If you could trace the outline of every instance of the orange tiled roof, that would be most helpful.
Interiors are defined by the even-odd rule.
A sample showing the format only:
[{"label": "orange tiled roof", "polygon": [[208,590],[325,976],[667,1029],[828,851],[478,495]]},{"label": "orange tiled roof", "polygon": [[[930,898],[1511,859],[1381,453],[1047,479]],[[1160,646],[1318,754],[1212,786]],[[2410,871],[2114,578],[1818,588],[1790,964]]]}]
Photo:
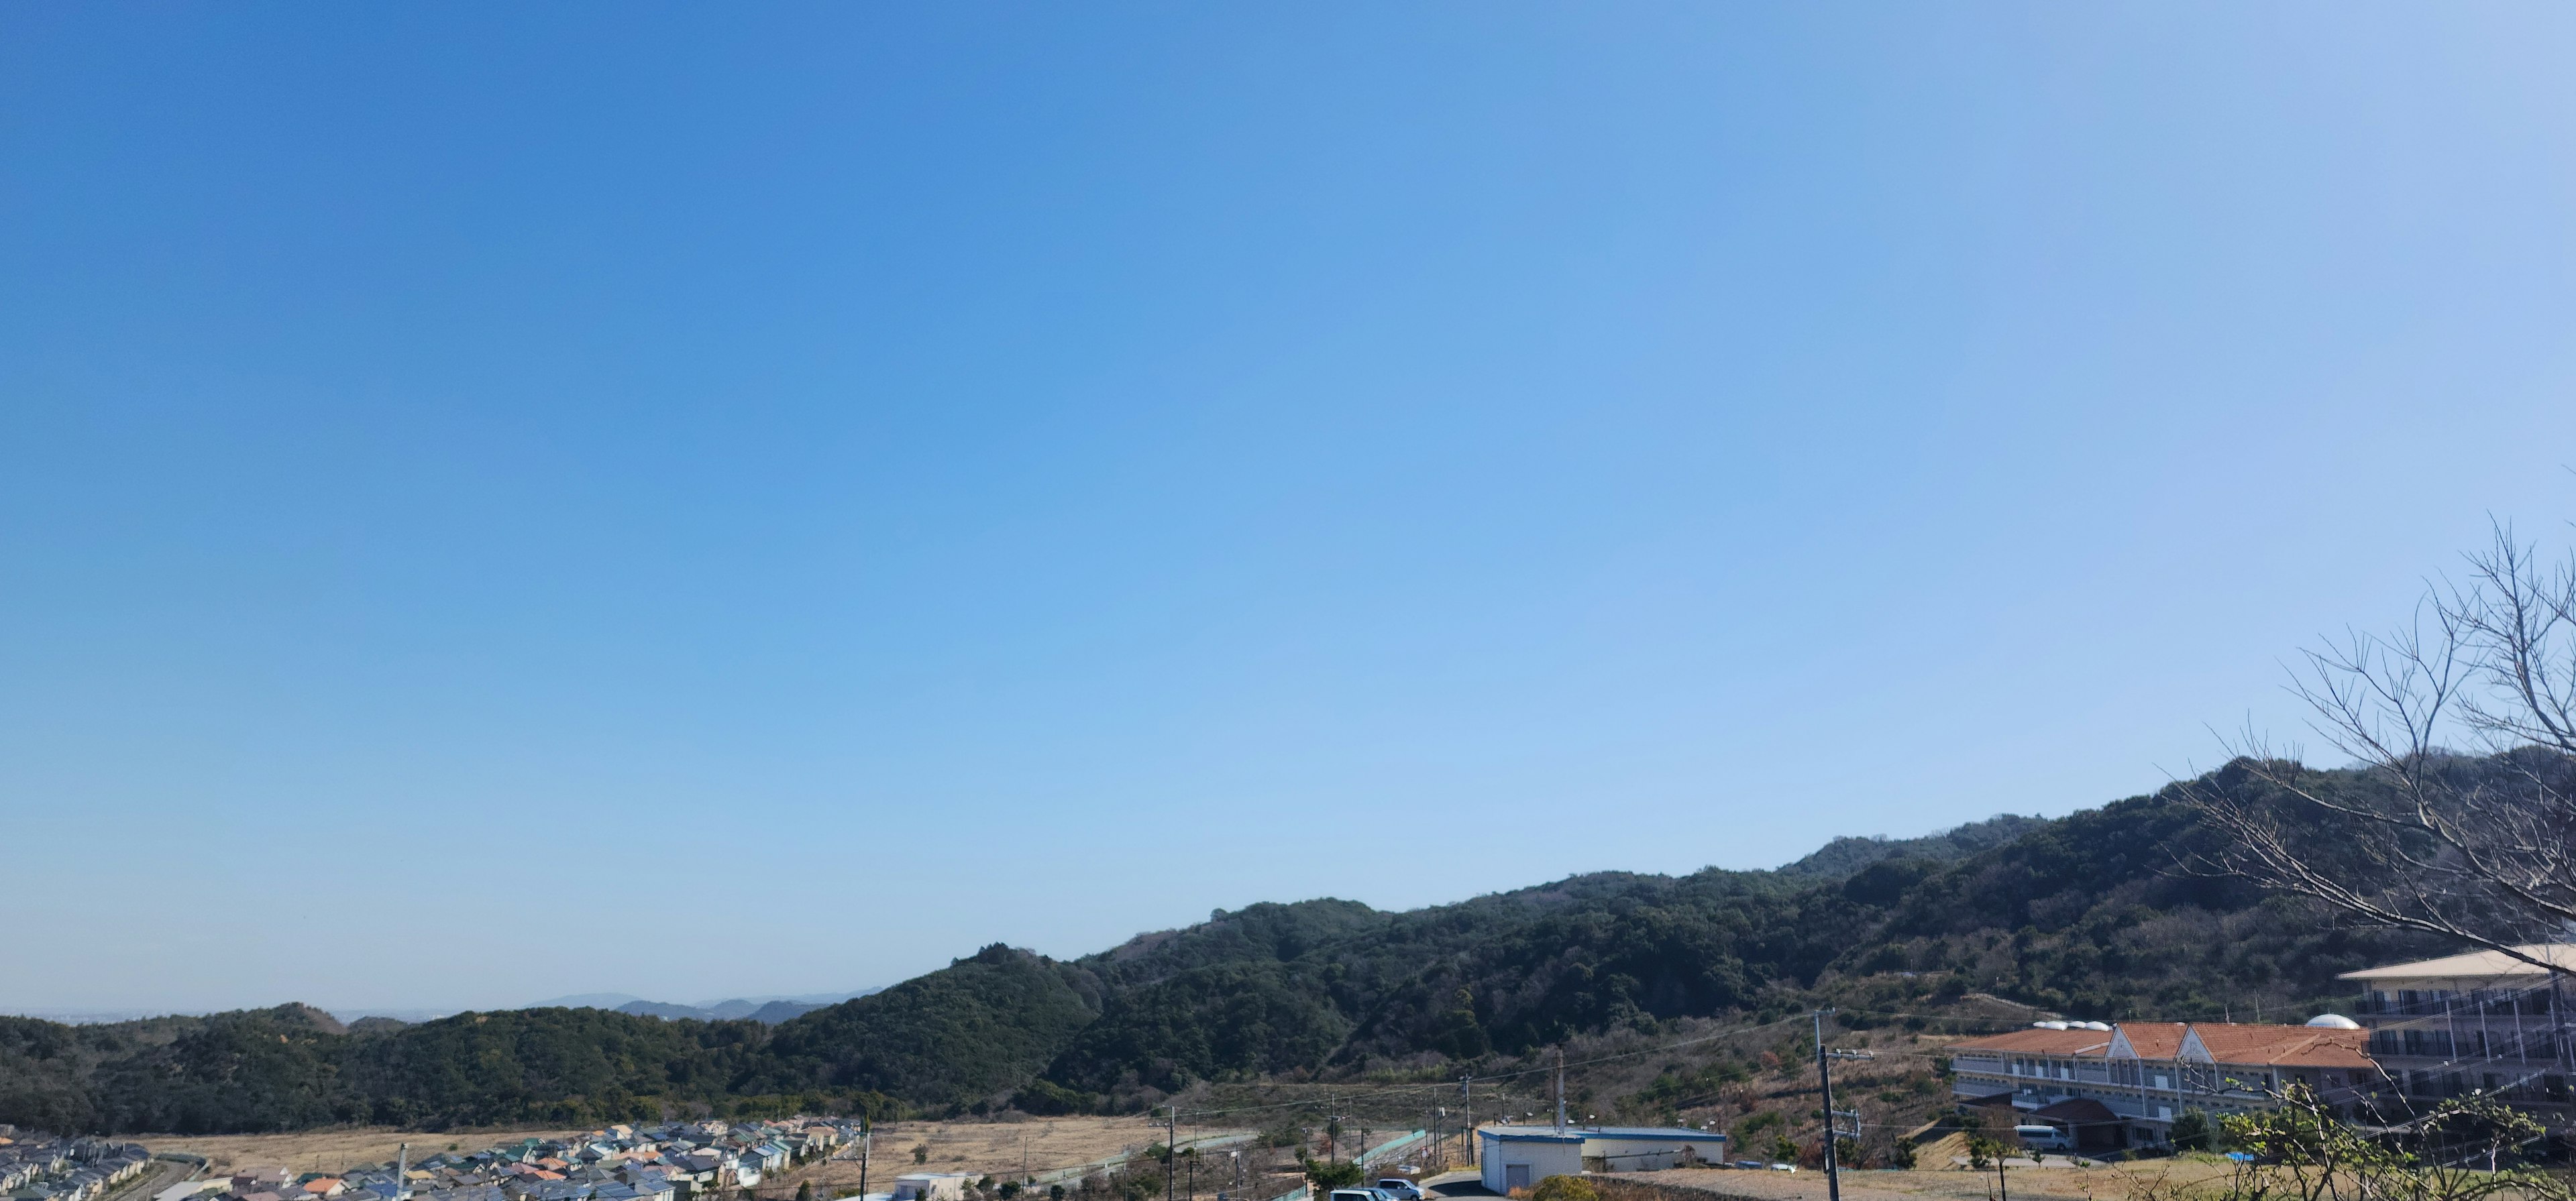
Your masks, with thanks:
[{"label": "orange tiled roof", "polygon": [[2143,1059],[2172,1059],[2179,1053],[2188,1027],[2183,1023],[2153,1022],[2125,1022],[2118,1025],[2117,1030],[2126,1036],[2136,1055]]},{"label": "orange tiled roof", "polygon": [[[2130,1022],[2115,1026],[2141,1060],[2171,1060],[2179,1056],[2187,1034],[2196,1034],[2216,1062],[2230,1065],[2366,1068],[2376,1066],[2365,1052],[2367,1030],[2265,1024]],[[2029,1028],[1952,1043],[1955,1051],[2088,1057],[2106,1057],[2113,1035],[2098,1030]]]},{"label": "orange tiled roof", "polygon": [[2296,1026],[2214,1023],[2195,1023],[2192,1028],[2217,1062],[2224,1064],[2368,1068],[2375,1064],[2364,1052],[2369,1034],[2367,1030]]},{"label": "orange tiled roof", "polygon": [[2112,1037],[2110,1033],[2081,1029],[2059,1030],[2040,1028],[2028,1028],[1996,1035],[1964,1040],[1950,1045],[1953,1050],[2077,1056],[2101,1056]]}]

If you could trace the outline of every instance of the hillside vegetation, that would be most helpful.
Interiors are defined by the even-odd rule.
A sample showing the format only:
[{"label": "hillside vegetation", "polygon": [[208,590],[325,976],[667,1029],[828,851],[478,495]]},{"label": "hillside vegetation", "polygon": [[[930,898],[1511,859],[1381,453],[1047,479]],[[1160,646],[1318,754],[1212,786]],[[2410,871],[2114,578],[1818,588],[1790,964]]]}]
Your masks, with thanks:
[{"label": "hillside vegetation", "polygon": [[[2384,933],[2338,930],[2288,902],[2179,869],[2209,835],[2171,789],[2058,819],[2003,817],[1919,840],[1841,839],[1780,871],[1704,871],[1680,877],[1605,873],[1398,914],[1339,899],[1256,905],[1065,963],[998,945],[901,985],[781,1022],[672,1020],[593,1009],[531,1009],[351,1031],[306,1006],[82,1027],[0,1017],[0,1121],[62,1130],[279,1131],[347,1121],[442,1126],[531,1122],[582,1123],[676,1112],[754,1113],[825,1105],[946,1112],[1012,1106],[1038,1113],[1133,1110],[1198,1082],[1344,1080],[1392,1071],[1432,1078],[1580,1038],[1654,1032],[1725,1015],[1788,1013],[1821,997],[1839,999],[1861,1023],[1890,979],[1915,1008],[1985,993],[2085,1018],[2194,1017],[2264,1005],[2274,1016],[2305,1017],[2299,1003],[2336,994],[2335,972],[2434,949]],[[2201,782],[2262,803],[2261,783],[2234,766]]]}]

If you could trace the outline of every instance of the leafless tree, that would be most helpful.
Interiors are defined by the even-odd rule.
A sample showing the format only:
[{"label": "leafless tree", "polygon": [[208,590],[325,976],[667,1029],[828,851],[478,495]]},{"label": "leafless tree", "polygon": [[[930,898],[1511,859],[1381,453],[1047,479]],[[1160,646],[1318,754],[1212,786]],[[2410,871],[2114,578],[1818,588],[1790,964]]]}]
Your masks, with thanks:
[{"label": "leafless tree", "polygon": [[2185,784],[2186,796],[2222,837],[2204,865],[2310,901],[2365,924],[2442,935],[2558,972],[2570,968],[2518,948],[2576,930],[2576,553],[2548,561],[2499,523],[2488,548],[2468,556],[2464,578],[2431,583],[2412,623],[2384,635],[2357,633],[2309,652],[2291,672],[2290,690],[2313,710],[2312,729],[2360,770],[2319,772],[2267,747],[2249,733],[2229,747],[2238,756],[2218,778]]}]

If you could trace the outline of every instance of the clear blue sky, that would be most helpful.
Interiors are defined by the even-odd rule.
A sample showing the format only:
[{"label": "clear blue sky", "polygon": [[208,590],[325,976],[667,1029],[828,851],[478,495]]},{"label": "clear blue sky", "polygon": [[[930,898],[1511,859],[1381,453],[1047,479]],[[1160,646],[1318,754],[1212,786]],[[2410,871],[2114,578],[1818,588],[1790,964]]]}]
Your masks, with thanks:
[{"label": "clear blue sky", "polygon": [[15,5],[0,10],[0,798],[9,925],[61,954],[0,973],[0,1008],[505,1005],[592,989],[686,999],[889,983],[997,939],[1068,955],[1259,900],[1334,895],[1408,907],[1594,870],[1773,866],[1842,833],[1913,834],[2002,811],[2060,813],[2142,791],[2221,754],[2208,725],[2295,729],[2278,662],[2322,630],[2388,622],[2499,513],[2553,537],[2576,497],[2576,18],[2560,6],[2151,5]]}]

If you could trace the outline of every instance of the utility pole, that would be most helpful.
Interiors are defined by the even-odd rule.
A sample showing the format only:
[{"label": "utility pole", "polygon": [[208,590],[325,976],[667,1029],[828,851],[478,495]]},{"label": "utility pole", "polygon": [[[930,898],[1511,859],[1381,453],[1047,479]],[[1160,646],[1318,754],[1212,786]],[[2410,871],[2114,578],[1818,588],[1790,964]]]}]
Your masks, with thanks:
[{"label": "utility pole", "polygon": [[1464,1114],[1464,1135],[1468,1141],[1466,1152],[1466,1158],[1469,1165],[1474,1166],[1476,1162],[1476,1127],[1473,1119],[1472,1100],[1472,1086],[1473,1078],[1471,1074],[1461,1078],[1461,1086]]},{"label": "utility pole", "polygon": [[[1833,1059],[1862,1060],[1875,1058],[1870,1051],[1828,1050],[1823,1039],[1822,1019],[1836,1011],[1829,1007],[1814,1013],[1817,1065],[1826,1123],[1823,1160],[1828,1182],[1830,1201],[1839,1201],[1839,1185],[1838,1140],[1847,1135],[1857,1141],[1861,1134],[1859,1110],[1837,1111],[1834,1107],[1828,1063]],[[1847,1131],[1841,1123],[1847,1117],[1851,1124]]]},{"label": "utility pole", "polygon": [[1177,1162],[1175,1158],[1177,1154],[1177,1107],[1167,1107],[1167,1115],[1169,1126],[1166,1148],[1166,1201],[1172,1201],[1174,1190]]},{"label": "utility pole", "polygon": [[1832,1009],[1820,1009],[1813,1014],[1817,1066],[1826,1120],[1823,1154],[1823,1164],[1828,1182],[1829,1201],[1840,1201],[1836,1149],[1837,1134],[1826,1047],[1822,1030],[1822,1020]]},{"label": "utility pole", "polygon": [[[1565,1079],[1564,1053],[1561,1046],[1556,1050],[1557,1067],[1555,1078],[1555,1092],[1556,1108],[1555,1133],[1562,1135],[1566,1128]],[[1838,1197],[1832,1201],[1839,1201]]]},{"label": "utility pole", "polygon": [[862,1201],[866,1199],[872,1142],[872,1118],[863,1112],[862,1117],[862,1154],[859,1187]]}]

